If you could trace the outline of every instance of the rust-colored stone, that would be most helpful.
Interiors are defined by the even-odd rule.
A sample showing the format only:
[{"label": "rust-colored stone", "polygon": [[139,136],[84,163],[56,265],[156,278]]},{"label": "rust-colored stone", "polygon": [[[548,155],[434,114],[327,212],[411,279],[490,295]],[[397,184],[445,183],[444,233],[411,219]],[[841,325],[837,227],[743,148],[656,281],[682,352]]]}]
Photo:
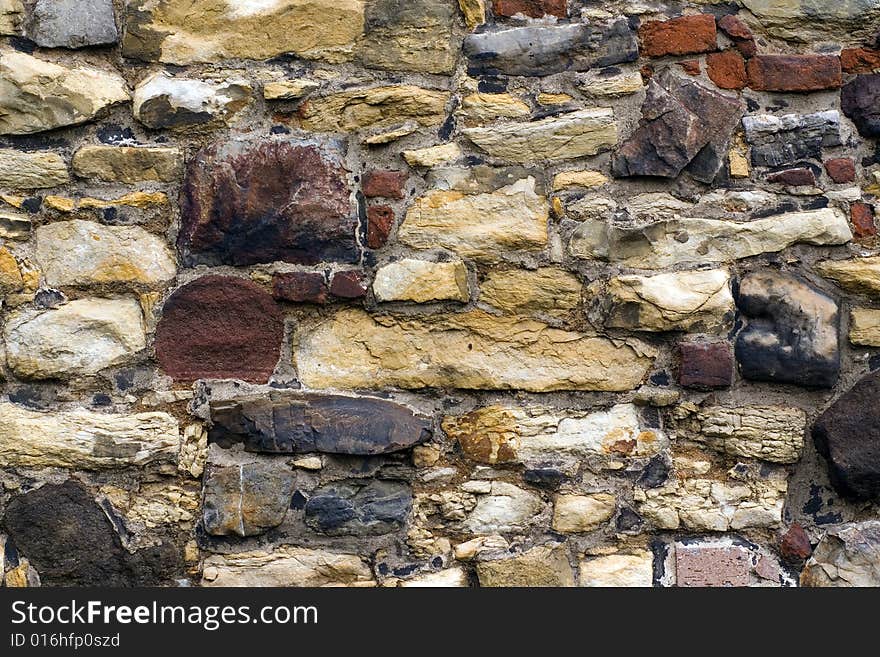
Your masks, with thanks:
[{"label": "rust-colored stone", "polygon": [[639,27],[639,36],[642,43],[642,54],[652,57],[659,57],[669,55],[679,55],[696,54],[714,51],[717,47],[716,39],[717,35],[715,20],[713,16],[707,14],[691,15],[664,21],[648,21]]},{"label": "rust-colored stone", "polygon": [[404,198],[404,185],[408,177],[407,173],[403,171],[391,170],[374,170],[365,173],[362,182],[362,192],[367,197],[383,197],[387,198],[400,199]]},{"label": "rust-colored stone", "polygon": [[283,320],[279,307],[268,293],[251,281],[235,277],[209,275],[198,279],[176,290],[166,301],[156,331],[155,345],[157,358],[162,371],[177,380],[191,381],[202,378],[234,378],[264,383],[272,373],[279,358],[283,334]]},{"label": "rust-colored stone", "polygon": [[835,158],[827,160],[824,164],[826,171],[833,182],[840,184],[854,182],[856,172],[853,160],[849,158]]},{"label": "rust-colored stone", "polygon": [[840,52],[841,67],[844,72],[858,74],[873,73],[880,70],[880,50],[869,48],[845,48]]},{"label": "rust-colored stone", "polygon": [[357,218],[352,210],[346,176],[339,154],[310,142],[283,138],[264,138],[253,140],[233,140],[211,146],[203,150],[190,162],[182,195],[182,219],[178,243],[187,264],[216,264],[245,265],[276,261],[304,264],[315,264],[322,261],[356,262],[359,256],[356,238]]},{"label": "rust-colored stone", "polygon": [[795,522],[781,538],[779,546],[781,556],[787,561],[793,563],[799,563],[809,558],[812,552],[812,547],[809,539],[803,527]]},{"label": "rust-colored stone", "polygon": [[874,209],[872,205],[861,202],[853,202],[850,207],[851,222],[854,236],[858,239],[862,239],[872,237],[877,234],[877,230],[874,219]]},{"label": "rust-colored stone", "polygon": [[717,23],[718,27],[729,37],[733,40],[750,40],[754,38],[750,29],[744,21],[734,14],[729,14],[719,19]]},{"label": "rust-colored stone", "polygon": [[377,249],[382,247],[386,244],[394,223],[394,211],[389,205],[375,205],[367,208],[367,246],[372,249]]},{"label": "rust-colored stone", "polygon": [[520,14],[535,18],[540,18],[546,15],[552,15],[561,18],[567,18],[567,0],[493,0],[493,11],[496,16],[509,17]]},{"label": "rust-colored stone", "polygon": [[733,352],[730,343],[723,341],[704,342],[682,342],[678,344],[679,362],[679,384],[685,387],[701,389],[713,389],[729,387],[732,383],[734,366]]},{"label": "rust-colored stone", "polygon": [[747,66],[749,85],[753,90],[787,92],[804,92],[838,88],[842,83],[841,63],[839,57],[830,55],[757,55],[749,60]]},{"label": "rust-colored stone", "polygon": [[324,275],[317,272],[288,272],[274,274],[272,282],[273,297],[277,300],[293,302],[306,302],[322,304],[326,303],[328,296],[328,287]]},{"label": "rust-colored stone", "polygon": [[741,54],[735,50],[728,50],[718,53],[710,53],[706,59],[708,76],[720,89],[741,89],[745,87],[747,80],[745,64]]},{"label": "rust-colored stone", "polygon": [[683,69],[685,73],[692,76],[696,76],[700,74],[701,70],[701,65],[699,60],[685,60],[687,61],[678,62],[678,65]]},{"label": "rust-colored stone", "polygon": [[339,298],[350,299],[362,298],[366,295],[367,289],[362,272],[354,270],[336,272],[331,280],[330,291],[332,295]]},{"label": "rust-colored stone", "polygon": [[816,184],[815,176],[812,170],[806,167],[800,167],[773,173],[767,176],[767,182],[789,186],[811,186]]}]

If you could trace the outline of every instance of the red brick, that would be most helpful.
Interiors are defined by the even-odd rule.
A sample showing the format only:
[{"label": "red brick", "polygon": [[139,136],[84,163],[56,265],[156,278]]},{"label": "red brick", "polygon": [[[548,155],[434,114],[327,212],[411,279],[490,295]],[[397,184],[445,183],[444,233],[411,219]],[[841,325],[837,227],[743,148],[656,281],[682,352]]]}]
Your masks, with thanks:
[{"label": "red brick", "polygon": [[746,59],[753,57],[757,54],[757,47],[756,42],[753,40],[734,40],[734,46]]},{"label": "red brick", "polygon": [[755,90],[789,92],[801,92],[837,88],[843,83],[839,57],[827,55],[758,55],[749,60],[747,67],[750,88]]},{"label": "red brick", "polygon": [[314,272],[289,272],[274,274],[273,279],[273,297],[277,300],[293,302],[308,302],[322,304],[326,303],[328,294],[328,288],[323,274]]},{"label": "red brick", "polygon": [[679,362],[679,384],[685,387],[704,389],[726,388],[732,384],[734,367],[733,353],[730,344],[725,341],[705,341],[703,342],[682,342],[678,344]]},{"label": "red brick", "polygon": [[855,179],[855,166],[853,160],[849,158],[836,158],[827,160],[824,164],[826,171],[833,182],[840,184],[853,182]]},{"label": "red brick", "polygon": [[678,62],[678,65],[689,75],[696,76],[700,74],[701,70],[700,60],[685,60],[687,61]]},{"label": "red brick", "polygon": [[842,50],[840,56],[842,70],[847,73],[863,74],[872,73],[880,69],[880,50],[869,48],[848,48]]},{"label": "red brick", "polygon": [[778,184],[789,186],[799,186],[816,185],[816,180],[813,171],[805,167],[800,167],[786,170],[774,173],[767,176],[767,182]]},{"label": "red brick", "polygon": [[567,13],[566,0],[493,0],[493,11],[496,16],[510,17],[520,13],[533,18],[539,18],[545,15],[552,15],[561,18],[567,18]]},{"label": "red brick", "polygon": [[877,232],[876,226],[874,220],[874,208],[869,204],[861,202],[855,202],[850,205],[851,221],[853,231],[853,235],[857,238],[866,238],[875,236]]},{"label": "red brick", "polygon": [[793,563],[801,562],[809,558],[812,552],[812,547],[809,538],[801,525],[794,523],[785,534],[781,538],[779,547],[781,556],[787,561]]},{"label": "red brick", "polygon": [[729,50],[719,53],[710,53],[706,58],[708,76],[720,89],[741,89],[745,87],[747,80],[745,63],[740,53],[735,50]]},{"label": "red brick", "polygon": [[745,22],[741,20],[738,16],[731,14],[719,19],[717,23],[719,28],[728,36],[733,40],[751,40],[754,38],[752,32]]},{"label": "red brick", "polygon": [[389,205],[375,205],[367,208],[367,246],[372,249],[377,249],[382,247],[386,244],[394,223],[394,211]]},{"label": "red brick", "polygon": [[364,173],[362,184],[362,192],[367,197],[383,197],[387,198],[400,199],[404,198],[404,186],[408,176],[406,172],[394,170],[375,170]]},{"label": "red brick", "polygon": [[336,272],[331,280],[330,290],[331,294],[339,298],[352,299],[361,298],[366,295],[366,288],[362,272],[353,270]]},{"label": "red brick", "polygon": [[676,548],[676,582],[678,587],[743,587],[749,585],[750,560],[748,551],[744,547],[733,546],[684,545],[678,544]]},{"label": "red brick", "polygon": [[679,55],[696,54],[714,51],[717,47],[716,39],[717,35],[715,20],[713,16],[706,14],[692,15],[665,21],[649,21],[639,27],[639,36],[642,42],[642,54],[652,57],[659,57],[667,55]]}]

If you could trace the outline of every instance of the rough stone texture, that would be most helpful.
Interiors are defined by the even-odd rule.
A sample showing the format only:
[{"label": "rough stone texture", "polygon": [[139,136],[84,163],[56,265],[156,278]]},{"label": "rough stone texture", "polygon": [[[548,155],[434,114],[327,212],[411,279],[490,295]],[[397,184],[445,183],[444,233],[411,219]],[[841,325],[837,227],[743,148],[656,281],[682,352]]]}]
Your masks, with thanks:
[{"label": "rough stone texture", "polygon": [[31,17],[26,29],[28,37],[41,46],[50,48],[54,47],[77,48],[94,45],[113,44],[118,38],[112,0],[37,0],[33,8]]},{"label": "rough stone texture", "polygon": [[862,522],[847,524],[831,529],[823,536],[801,574],[800,585],[810,587],[875,587],[880,585],[880,569],[877,564],[880,553],[880,522],[871,520]]},{"label": "rough stone texture", "polygon": [[637,554],[619,554],[585,559],[580,562],[579,586],[586,587],[651,587],[653,583],[653,555],[649,552],[643,551]]},{"label": "rough stone texture", "polygon": [[159,463],[175,463],[180,440],[177,421],[168,414],[160,412],[148,412],[129,415],[92,412],[80,409],[68,411],[50,412],[33,411],[9,402],[0,402],[0,415],[2,422],[0,433],[0,465],[5,468],[16,467],[55,467],[82,470],[104,470]]},{"label": "rough stone texture", "polygon": [[691,388],[702,389],[711,389],[730,387],[733,381],[734,363],[733,351],[728,341],[702,342],[685,341],[678,344],[679,365],[678,372],[678,378],[680,385]]},{"label": "rough stone texture", "polygon": [[566,0],[492,0],[492,8],[494,15],[499,16],[510,17],[520,14],[535,18],[540,18],[546,15],[551,15],[561,18],[567,18],[567,13]]},{"label": "rough stone texture", "polygon": [[177,148],[161,147],[126,147],[89,145],[79,149],[74,155],[71,162],[74,173],[79,177],[110,182],[132,183],[149,181],[172,182],[178,179],[181,171],[181,153]]},{"label": "rough stone texture", "polygon": [[406,258],[383,266],[377,270],[372,289],[377,301],[411,301],[419,303],[447,300],[466,302],[469,298],[467,278],[467,269],[461,261],[445,262],[433,262]]},{"label": "rough stone texture", "polygon": [[350,59],[353,42],[363,33],[365,3],[361,0],[281,0],[277,2],[257,2],[229,4],[223,0],[161,0],[149,3],[139,0],[126,3],[123,54],[128,57],[174,64],[221,61],[227,59],[246,59],[265,60],[287,53],[292,53],[304,58],[337,61]]},{"label": "rough stone texture", "polygon": [[697,181],[710,182],[721,168],[730,137],[738,122],[743,110],[742,102],[718,93],[694,81],[675,76],[668,68],[651,78],[642,110],[641,126],[623,143],[614,156],[612,170],[615,176],[654,176],[674,178],[686,169]]},{"label": "rough stone texture", "polygon": [[873,138],[880,136],[880,113],[877,108],[877,103],[880,96],[880,74],[859,75],[844,86],[841,91],[841,108],[844,114],[851,119],[862,136]]},{"label": "rough stone texture", "polygon": [[305,522],[313,530],[321,534],[364,536],[388,534],[401,528],[406,520],[412,505],[412,494],[409,486],[400,482],[373,480],[347,480],[316,489],[305,504]]},{"label": "rough stone texture", "polygon": [[571,159],[596,154],[613,146],[617,140],[617,129],[612,110],[605,108],[592,108],[527,123],[500,124],[489,127],[465,128],[463,132],[474,144],[491,156],[510,161],[524,163],[545,160]]},{"label": "rough stone texture", "polygon": [[840,56],[842,70],[847,73],[854,73],[859,74],[876,72],[880,67],[880,51],[873,48],[860,48],[845,48],[841,51]]},{"label": "rough stone texture", "polygon": [[201,378],[239,378],[249,381],[265,381],[273,371],[280,355],[283,328],[280,310],[269,294],[252,282],[239,278],[210,275],[200,278],[176,290],[165,302],[161,319],[156,329],[155,347],[158,362],[164,372],[175,379],[190,380]]},{"label": "rough stone texture", "polygon": [[241,399],[213,402],[210,407],[212,424],[209,435],[213,442],[242,442],[246,450],[269,453],[286,453],[321,452],[367,456],[403,450],[428,439],[431,434],[430,422],[407,407],[380,399],[308,393],[286,394],[272,391],[268,398]]},{"label": "rough stone texture", "polygon": [[[628,344],[616,344],[607,339],[552,328],[538,321],[518,318],[497,318],[477,310],[445,317],[412,320],[370,316],[357,309],[339,313],[300,334],[295,360],[302,382],[313,388],[339,387],[372,388],[387,386],[404,388],[449,387],[469,389],[522,389],[532,391],[569,390],[629,390],[644,377],[652,358]],[[419,354],[418,362],[400,354]]]},{"label": "rough stone texture", "polygon": [[359,252],[356,237],[357,218],[352,209],[345,171],[338,153],[312,142],[286,139],[235,140],[216,144],[202,151],[189,162],[183,193],[181,230],[177,240],[187,262],[198,263],[244,265],[278,260],[301,264],[314,264],[323,260],[356,262]]},{"label": "rough stone texture", "polygon": [[236,587],[311,587],[334,586],[371,586],[375,584],[369,565],[357,555],[331,552],[326,550],[297,547],[281,547],[268,552],[263,551],[245,552],[226,555],[216,554],[205,558],[201,586]]},{"label": "rough stone texture", "polygon": [[0,34],[5,35],[19,35],[22,31],[22,24],[25,17],[25,10],[24,6],[20,0],[0,0]]},{"label": "rough stone texture", "polygon": [[716,25],[715,18],[709,14],[690,15],[665,21],[646,21],[639,28],[639,37],[642,43],[642,52],[649,57],[660,57],[668,55],[685,55],[709,52],[717,49],[716,36]]},{"label": "rough stone texture", "polygon": [[748,550],[741,546],[705,545],[691,545],[677,544],[675,550],[676,584],[680,587],[744,587],[749,585],[750,559]]},{"label": "rough stone texture", "polygon": [[258,535],[281,524],[291,503],[294,481],[291,471],[283,469],[268,461],[256,461],[235,465],[209,467],[204,482],[203,520],[205,529],[211,535],[224,535],[251,536]]},{"label": "rough stone texture", "polygon": [[714,331],[730,323],[734,308],[734,302],[730,290],[730,276],[726,270],[717,269],[663,274],[653,276],[626,275],[612,278],[606,291],[610,298],[611,307],[606,326],[644,331],[692,330]]},{"label": "rough stone texture", "polygon": [[778,172],[767,176],[767,181],[770,183],[791,186],[812,186],[816,184],[815,176],[812,170],[805,167],[790,169]]},{"label": "rough stone texture", "polygon": [[366,197],[380,197],[396,199],[400,199],[404,198],[404,186],[409,175],[404,171],[388,170],[374,170],[365,173],[362,182],[362,191]]},{"label": "rough stone texture", "polygon": [[638,56],[638,45],[635,34],[625,18],[602,25],[573,24],[561,25],[532,25],[468,35],[464,40],[463,51],[468,60],[468,73],[473,76],[485,75],[545,76],[568,70],[582,71],[595,67],[599,68],[636,60]]},{"label": "rough stone texture", "polygon": [[141,305],[134,299],[116,299],[84,298],[72,301],[57,308],[43,311],[26,309],[18,311],[9,317],[4,328],[7,363],[16,374],[24,378],[39,379],[68,378],[72,376],[94,375],[100,370],[130,362],[147,345]]},{"label": "rough stone texture", "polygon": [[554,316],[567,314],[580,304],[582,284],[577,277],[564,270],[547,267],[532,271],[516,270],[493,271],[480,285],[480,301],[503,311],[519,314],[533,314]]},{"label": "rough stone texture", "polygon": [[805,92],[836,88],[842,86],[840,57],[829,55],[761,55],[750,58],[747,65],[749,87],[755,90],[782,92]]},{"label": "rough stone texture", "polygon": [[854,344],[868,346],[880,346],[880,310],[865,308],[855,308],[851,311],[850,318],[849,340]]},{"label": "rough stone texture", "polygon": [[845,290],[874,297],[880,295],[880,256],[867,256],[869,257],[854,258],[846,260],[824,261],[817,264],[816,269],[821,275],[834,281]]},{"label": "rough stone texture", "polygon": [[594,530],[612,518],[616,509],[616,501],[613,495],[600,493],[591,495],[561,495],[555,500],[554,511],[551,527],[556,531],[563,533],[579,533]]},{"label": "rough stone texture", "polygon": [[174,278],[177,264],[164,239],[135,226],[105,226],[91,221],[73,220],[40,225],[35,232],[36,246],[34,256],[42,270],[46,283],[53,286],[85,286],[118,283],[116,284],[153,286],[165,283]]},{"label": "rough stone texture", "polygon": [[395,219],[393,208],[387,205],[375,205],[367,208],[367,247],[371,249],[379,249],[386,245],[388,241],[392,231]]},{"label": "rough stone texture", "polygon": [[860,202],[855,202],[850,205],[850,218],[855,240],[869,239],[873,237],[877,234],[877,228],[875,222],[875,216],[874,207],[868,204]]},{"label": "rough stone texture", "polygon": [[41,152],[30,153],[11,149],[0,149],[0,187],[7,189],[36,189],[53,187],[67,183],[70,179],[65,161],[58,154]]},{"label": "rough stone texture", "polygon": [[567,552],[562,544],[555,547],[539,546],[517,555],[478,562],[476,568],[481,587],[573,587],[575,583],[574,573],[571,567]]},{"label": "rough stone texture", "polygon": [[746,86],[748,80],[744,61],[742,56],[737,50],[727,50],[720,53],[713,53],[707,56],[707,75],[720,89],[741,89]]},{"label": "rough stone texture", "polygon": [[842,0],[833,3],[815,2],[811,0],[743,0],[743,4],[754,16],[758,25],[771,35],[796,42],[802,42],[814,39],[825,41],[832,38],[844,41],[861,39],[874,34],[871,27],[880,15],[880,8],[874,0]]},{"label": "rough stone texture", "polygon": [[412,121],[423,127],[442,123],[445,105],[449,99],[449,93],[408,85],[396,85],[346,91],[308,100],[299,109],[303,129],[318,132],[353,132],[369,128],[376,130],[392,127],[406,121]]},{"label": "rough stone texture", "polygon": [[825,169],[832,181],[839,184],[850,183],[854,181],[856,175],[854,162],[849,158],[832,158],[824,162]]},{"label": "rough stone texture", "polygon": [[29,134],[90,121],[110,106],[130,100],[125,82],[120,75],[89,67],[69,68],[22,53],[6,49],[0,52],[0,134]]},{"label": "rough stone texture", "polygon": [[737,335],[736,354],[742,376],[751,380],[786,382],[818,387],[832,387],[837,379],[840,367],[840,358],[838,342],[838,306],[833,300],[820,291],[790,275],[769,271],[749,274],[740,281],[737,307],[748,319],[748,325]]},{"label": "rough stone texture", "polygon": [[864,377],[823,412],[817,419],[812,428],[812,436],[818,451],[827,461],[831,483],[844,495],[861,499],[875,499],[880,497],[880,445],[876,439],[880,419],[875,402],[876,396],[880,390],[880,373],[875,372]]},{"label": "rough stone texture", "polygon": [[751,161],[754,166],[780,166],[794,163],[805,158],[820,158],[824,147],[837,146],[841,144],[840,117],[836,109],[809,114],[788,114],[780,116],[766,115],[752,115],[744,117],[742,121],[746,138],[751,146]]},{"label": "rough stone texture", "polygon": [[322,273],[310,272],[288,272],[274,275],[272,281],[272,295],[276,300],[294,302],[308,302],[322,304],[327,302],[329,289],[325,277]]},{"label": "rough stone texture", "polygon": [[157,129],[185,129],[228,120],[249,104],[252,90],[244,79],[235,79],[216,83],[195,79],[172,77],[159,71],[147,77],[136,86],[133,95],[133,112],[135,117],[147,127]]}]

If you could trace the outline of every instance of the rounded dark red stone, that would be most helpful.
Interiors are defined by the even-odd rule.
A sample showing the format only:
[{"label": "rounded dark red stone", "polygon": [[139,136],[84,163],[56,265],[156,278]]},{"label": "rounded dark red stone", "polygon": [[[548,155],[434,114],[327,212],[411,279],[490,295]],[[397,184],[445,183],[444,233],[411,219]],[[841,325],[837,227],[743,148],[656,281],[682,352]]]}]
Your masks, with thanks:
[{"label": "rounded dark red stone", "polygon": [[198,279],[176,290],[165,303],[156,331],[155,348],[161,371],[177,380],[191,381],[203,378],[233,378],[253,382],[265,382],[273,372],[278,361],[283,337],[283,318],[279,307],[268,293],[251,281],[234,277],[210,275]]}]

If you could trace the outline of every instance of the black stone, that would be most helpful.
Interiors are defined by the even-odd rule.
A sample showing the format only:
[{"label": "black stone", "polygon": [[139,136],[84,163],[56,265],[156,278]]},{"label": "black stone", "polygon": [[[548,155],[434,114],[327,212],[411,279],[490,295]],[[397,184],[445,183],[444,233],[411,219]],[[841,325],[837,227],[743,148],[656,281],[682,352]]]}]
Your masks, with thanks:
[{"label": "black stone", "polygon": [[768,126],[764,120],[756,117],[744,117],[743,122],[746,139],[751,146],[751,158],[753,166],[762,166],[775,167],[794,164],[803,159],[821,159],[823,147],[840,146],[841,141],[839,116],[837,112],[820,112],[811,114],[797,115],[784,115],[774,126]]},{"label": "black stone", "polygon": [[346,480],[319,488],[314,491],[305,506],[305,523],[316,532],[331,535],[347,535],[364,536],[385,534],[399,530],[404,526],[412,505],[412,491],[408,485],[400,482],[373,480]]},{"label": "black stone", "polygon": [[649,461],[647,465],[643,470],[637,481],[638,485],[644,488],[656,488],[664,484],[669,475],[669,466],[662,456],[656,456]]},{"label": "black stone", "polygon": [[880,137],[880,74],[872,74],[868,75],[859,75],[841,88],[841,108],[845,115],[851,119],[862,137],[875,138]]},{"label": "black stone", "polygon": [[526,470],[523,474],[523,478],[525,482],[540,488],[551,490],[557,489],[566,479],[565,475],[560,471],[553,468],[538,468]]}]

